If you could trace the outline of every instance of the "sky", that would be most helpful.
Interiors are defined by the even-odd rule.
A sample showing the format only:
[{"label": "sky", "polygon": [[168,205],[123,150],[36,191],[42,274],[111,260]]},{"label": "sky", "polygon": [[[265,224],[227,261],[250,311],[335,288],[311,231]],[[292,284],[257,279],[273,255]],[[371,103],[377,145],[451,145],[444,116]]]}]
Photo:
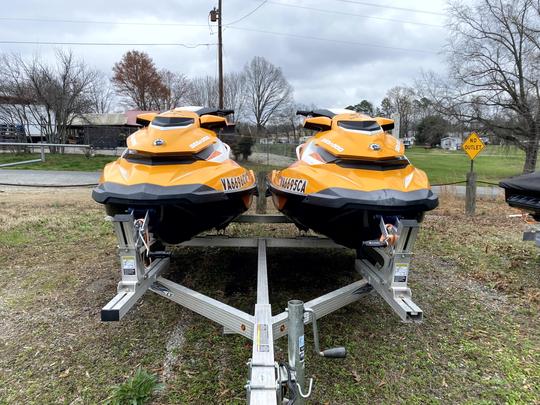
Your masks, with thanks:
[{"label": "sky", "polygon": [[[423,70],[443,71],[445,67],[443,49],[447,35],[445,27],[446,2],[442,0],[365,0],[223,0],[223,47],[225,72],[240,71],[253,56],[261,56],[280,68],[294,88],[295,102],[322,107],[344,107],[366,99],[378,105],[389,88],[401,85],[413,85]],[[48,0],[26,0],[10,3],[0,17],[0,52],[15,52],[27,57],[39,56],[52,61],[56,48],[70,49],[88,64],[110,75],[112,67],[128,50],[136,49],[149,53],[157,67],[182,73],[189,77],[205,75],[217,76],[217,26],[208,19],[209,11],[217,5],[217,0],[155,0],[151,2],[138,0],[98,0],[88,1]],[[92,43],[96,45],[64,44],[57,43]]]}]

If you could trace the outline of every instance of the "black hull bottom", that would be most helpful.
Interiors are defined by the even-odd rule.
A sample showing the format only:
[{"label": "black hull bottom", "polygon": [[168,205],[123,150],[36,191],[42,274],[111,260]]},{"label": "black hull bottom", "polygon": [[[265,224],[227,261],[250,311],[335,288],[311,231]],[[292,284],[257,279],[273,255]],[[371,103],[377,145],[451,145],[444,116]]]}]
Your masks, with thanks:
[{"label": "black hull bottom", "polygon": [[311,229],[316,232],[325,235],[337,243],[347,247],[357,249],[361,248],[363,241],[378,239],[381,234],[379,223],[382,215],[386,220],[385,222],[392,222],[395,217],[402,219],[414,219],[422,222],[424,212],[401,212],[397,211],[391,212],[372,211],[353,206],[338,210],[331,208],[312,207],[292,202],[288,202],[282,210],[283,214],[290,218],[299,228],[304,230]]},{"label": "black hull bottom", "polygon": [[133,211],[136,217],[144,217],[147,210],[150,215],[150,230],[158,240],[168,244],[178,244],[190,239],[199,233],[213,229],[223,229],[233,220],[247,210],[242,199],[233,199],[216,203],[197,204],[155,205],[141,205],[131,206],[119,204],[105,204],[107,214],[112,215],[120,213],[127,213]]},{"label": "black hull bottom", "polygon": [[509,206],[523,210],[529,213],[535,220],[535,221],[540,222],[540,197],[531,195],[524,195],[524,193],[519,194],[506,190],[505,198]]},{"label": "black hull bottom", "polygon": [[[424,212],[437,206],[439,200],[428,190],[424,190],[426,198],[418,200],[401,201],[401,203],[393,199],[391,203],[381,201],[368,203],[364,200],[350,198],[332,198],[325,202],[325,197],[309,195],[304,196],[285,193],[271,188],[272,192],[286,197],[286,202],[280,211],[289,218],[301,229],[305,230],[309,229],[326,236],[338,243],[350,248],[361,249],[363,241],[378,239],[380,235],[380,220],[382,216],[386,223],[394,223],[396,218],[403,219],[414,219],[420,222],[424,216]],[[335,190],[331,193],[335,196]]]},{"label": "black hull bottom", "polygon": [[[106,183],[95,190],[93,196],[96,201],[104,204],[108,215],[133,212],[136,218],[143,218],[148,210],[150,219],[149,224],[150,230],[158,240],[168,244],[178,244],[190,239],[199,233],[213,229],[223,229],[233,220],[248,209],[244,200],[254,194],[255,188],[232,193],[225,193],[200,186],[195,189],[191,186],[188,193],[178,193],[178,191],[186,191],[186,188],[175,188],[176,194],[169,188],[165,188],[162,192],[157,186],[148,186],[141,192],[140,187],[121,186],[125,192],[123,196],[120,187],[116,186],[112,187]],[[152,192],[147,192],[150,187]]]}]

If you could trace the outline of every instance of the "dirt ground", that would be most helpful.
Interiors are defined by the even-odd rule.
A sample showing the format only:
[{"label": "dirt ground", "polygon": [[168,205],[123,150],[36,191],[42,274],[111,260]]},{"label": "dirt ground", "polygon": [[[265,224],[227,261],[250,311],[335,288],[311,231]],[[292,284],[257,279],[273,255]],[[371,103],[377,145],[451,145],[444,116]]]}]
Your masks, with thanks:
[{"label": "dirt ground", "polygon": [[[158,376],[164,388],[152,398],[154,404],[177,404],[244,403],[245,363],[250,354],[248,341],[238,336],[222,335],[218,326],[149,292],[131,313],[119,323],[100,323],[100,309],[115,293],[118,271],[114,234],[100,206],[91,201],[89,189],[28,189],[3,187],[0,196],[0,404],[95,404],[107,400],[114,386],[128,379],[139,366]],[[419,325],[403,324],[375,294],[320,320],[322,346],[344,345],[350,355],[344,360],[330,361],[307,354],[307,374],[315,378],[314,404],[403,403],[540,403],[540,249],[520,240],[526,225],[521,219],[507,217],[516,212],[501,201],[479,201],[477,217],[469,218],[463,214],[463,202],[443,195],[440,207],[425,217],[410,275],[415,302],[424,310],[425,322]],[[256,291],[256,251],[235,249],[195,249],[175,248],[169,278],[247,311],[252,311]],[[353,253],[346,251],[305,251],[275,250],[268,254],[271,301],[276,314],[293,298],[308,300],[354,280]],[[226,232],[232,235],[258,234],[279,235],[296,233],[291,225],[260,226],[232,224]],[[277,342],[277,358],[286,358],[286,339]],[[306,344],[312,348],[309,333]]]}]

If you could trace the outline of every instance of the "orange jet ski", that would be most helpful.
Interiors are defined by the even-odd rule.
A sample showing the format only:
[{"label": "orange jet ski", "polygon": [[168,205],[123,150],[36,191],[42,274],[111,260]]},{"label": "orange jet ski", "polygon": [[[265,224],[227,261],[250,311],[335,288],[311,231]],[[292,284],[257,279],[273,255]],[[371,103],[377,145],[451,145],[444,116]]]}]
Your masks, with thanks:
[{"label": "orange jet ski", "polygon": [[213,228],[223,229],[235,218],[248,209],[256,190],[256,179],[252,171],[242,167],[230,158],[230,147],[217,138],[216,131],[229,125],[224,117],[234,111],[197,107],[183,107],[160,113],[148,113],[139,115],[136,122],[144,126],[127,138],[127,148],[119,159],[106,165],[98,185],[93,191],[92,196],[95,201],[104,205],[109,215],[134,212],[136,218],[143,218],[148,212],[150,228],[156,238],[166,243],[175,244],[188,240],[199,233]]},{"label": "orange jet ski", "polygon": [[361,248],[364,241],[379,239],[381,235],[381,218],[384,224],[396,224],[398,219],[414,219],[421,222],[425,211],[437,208],[438,200],[431,190],[426,174],[413,166],[404,155],[404,144],[386,132],[394,127],[393,121],[386,118],[374,118],[349,110],[322,110],[298,111],[297,114],[305,116],[304,128],[317,131],[314,136],[297,148],[297,161],[286,169],[273,171],[268,178],[269,191],[277,209],[290,219],[302,230],[311,229],[332,239],[338,243],[351,248]]}]

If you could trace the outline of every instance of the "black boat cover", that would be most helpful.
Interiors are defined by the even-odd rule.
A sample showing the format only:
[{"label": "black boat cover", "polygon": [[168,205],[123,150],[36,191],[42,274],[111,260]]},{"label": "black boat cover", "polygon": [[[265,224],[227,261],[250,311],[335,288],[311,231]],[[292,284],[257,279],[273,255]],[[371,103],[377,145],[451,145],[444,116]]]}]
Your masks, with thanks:
[{"label": "black boat cover", "polygon": [[504,180],[499,183],[500,187],[504,188],[506,201],[510,206],[526,210],[531,213],[533,217],[536,221],[540,221],[540,172],[535,172],[533,173],[527,174],[511,178]]},{"label": "black boat cover", "polygon": [[528,195],[536,195],[540,197],[540,171],[536,172],[514,177],[504,180],[499,183],[500,187],[505,189],[514,191],[515,193],[524,192]]}]

